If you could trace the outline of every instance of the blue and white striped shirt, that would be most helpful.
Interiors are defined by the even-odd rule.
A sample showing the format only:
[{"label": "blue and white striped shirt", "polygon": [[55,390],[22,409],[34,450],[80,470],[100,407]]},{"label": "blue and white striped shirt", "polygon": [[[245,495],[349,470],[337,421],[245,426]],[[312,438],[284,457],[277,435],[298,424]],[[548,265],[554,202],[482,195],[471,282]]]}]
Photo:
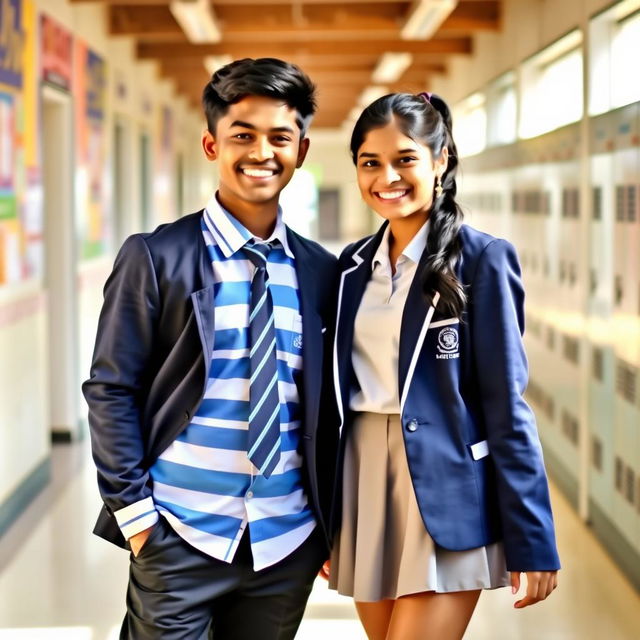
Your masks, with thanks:
[{"label": "blue and white striped shirt", "polygon": [[250,284],[254,268],[241,249],[253,235],[222,207],[214,195],[209,202],[202,218],[202,230],[214,270],[215,335],[211,367],[204,397],[190,424],[160,456],[150,470],[153,481],[153,496],[115,513],[125,538],[155,523],[160,512],[186,542],[216,559],[231,562],[244,531],[248,525],[255,571],[279,562],[294,550],[313,532],[316,522],[303,487],[302,456],[298,453],[302,429],[299,387],[302,383],[302,322],[294,257],[289,248],[281,212],[269,242],[278,240],[269,255],[267,268],[275,318],[282,447],[280,461],[268,480],[259,474],[247,457],[250,365],[249,356],[249,316]]}]

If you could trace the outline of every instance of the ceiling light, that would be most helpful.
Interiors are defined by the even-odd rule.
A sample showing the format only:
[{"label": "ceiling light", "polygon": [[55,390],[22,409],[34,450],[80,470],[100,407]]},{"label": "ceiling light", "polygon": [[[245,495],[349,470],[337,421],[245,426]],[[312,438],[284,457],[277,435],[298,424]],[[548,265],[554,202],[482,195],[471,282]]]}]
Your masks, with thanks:
[{"label": "ceiling light", "polygon": [[221,34],[216,21],[211,5],[210,0],[173,0],[170,4],[170,8],[171,12],[190,42],[197,43],[212,43],[221,41]]},{"label": "ceiling light", "polygon": [[204,65],[210,75],[212,75],[219,69],[224,66],[231,63],[234,59],[229,55],[212,55],[204,57]]},{"label": "ceiling light", "polygon": [[379,84],[386,83],[392,83],[397,81],[411,64],[413,56],[409,53],[385,53],[380,58],[377,65],[372,74],[372,81]]},{"label": "ceiling light", "polygon": [[428,39],[435,34],[445,20],[457,6],[459,0],[419,0],[418,4],[414,8],[401,31],[401,37],[406,40]]}]

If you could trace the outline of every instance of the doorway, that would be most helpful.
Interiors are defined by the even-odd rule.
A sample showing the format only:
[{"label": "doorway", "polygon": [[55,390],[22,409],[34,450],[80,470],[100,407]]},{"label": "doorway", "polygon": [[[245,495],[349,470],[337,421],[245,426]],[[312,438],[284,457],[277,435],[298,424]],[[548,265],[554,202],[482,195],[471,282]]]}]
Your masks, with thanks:
[{"label": "doorway", "polygon": [[81,435],[78,407],[78,390],[79,384],[77,335],[78,325],[76,273],[77,255],[72,183],[73,166],[72,103],[68,93],[46,86],[42,90],[43,137],[42,135],[44,230],[45,249],[44,268],[44,285],[47,297],[49,421],[52,441],[71,441]]}]

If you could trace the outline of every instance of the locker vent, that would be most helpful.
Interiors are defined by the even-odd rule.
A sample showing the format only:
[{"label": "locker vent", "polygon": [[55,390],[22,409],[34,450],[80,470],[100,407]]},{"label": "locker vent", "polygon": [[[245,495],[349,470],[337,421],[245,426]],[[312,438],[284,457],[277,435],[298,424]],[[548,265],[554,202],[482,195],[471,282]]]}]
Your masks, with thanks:
[{"label": "locker vent", "polygon": [[553,328],[549,326],[547,329],[546,343],[549,350],[554,350],[555,344],[555,334]]},{"label": "locker vent", "polygon": [[566,360],[572,363],[577,365],[579,361],[579,341],[575,338],[565,335],[563,338],[563,354]]},{"label": "locker vent", "polygon": [[616,456],[615,461],[615,466],[614,470],[615,476],[615,486],[616,490],[622,493],[623,489],[624,464],[622,460],[619,456]]},{"label": "locker vent", "polygon": [[627,187],[627,220],[630,222],[635,222],[636,218],[636,206],[637,202],[636,197],[636,189],[635,185],[631,185]]},{"label": "locker vent", "polygon": [[625,218],[624,212],[625,196],[625,187],[619,184],[616,188],[616,221],[623,222]]},{"label": "locker vent", "polygon": [[555,406],[552,398],[537,382],[530,378],[526,391],[527,399],[539,413],[543,414],[547,418],[550,423],[553,423],[555,415]]},{"label": "locker vent", "polygon": [[637,369],[634,367],[619,359],[617,363],[616,388],[619,395],[632,404],[636,402]]},{"label": "locker vent", "polygon": [[633,470],[630,466],[627,466],[625,476],[625,496],[628,502],[633,505],[635,502],[635,474]]},{"label": "locker vent", "polygon": [[600,439],[596,436],[592,436],[592,463],[593,467],[599,471],[602,471],[603,459],[603,454],[602,443]]},{"label": "locker vent", "polygon": [[593,377],[597,380],[601,382],[604,380],[604,358],[602,349],[594,347],[592,354],[592,369]]},{"label": "locker vent", "polygon": [[579,441],[579,424],[577,418],[567,411],[563,409],[561,422],[562,426],[562,431],[569,441],[577,446]]},{"label": "locker vent", "polygon": [[592,195],[593,200],[592,205],[592,215],[594,220],[602,220],[602,188],[598,186],[593,188]]}]

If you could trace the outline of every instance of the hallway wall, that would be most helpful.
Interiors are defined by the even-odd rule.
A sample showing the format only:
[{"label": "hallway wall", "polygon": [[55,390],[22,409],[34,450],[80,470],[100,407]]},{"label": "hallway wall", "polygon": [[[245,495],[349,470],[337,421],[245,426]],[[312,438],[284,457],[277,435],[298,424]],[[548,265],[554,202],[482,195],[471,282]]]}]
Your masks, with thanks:
[{"label": "hallway wall", "polygon": [[[212,188],[211,170],[201,158],[200,135],[205,121],[200,113],[176,95],[171,84],[161,78],[153,62],[138,62],[129,39],[108,37],[103,4],[73,4],[65,0],[3,0],[4,19],[13,19],[12,37],[0,43],[7,51],[0,75],[0,353],[0,533],[47,480],[51,438],[76,439],[83,435],[86,409],[79,393],[79,382],[87,377],[103,282],[109,271],[116,248],[127,235],[176,218],[181,213],[199,209]],[[52,274],[47,270],[46,247],[47,223],[70,225],[61,232],[69,238],[69,273],[62,274],[73,293],[69,308],[62,315],[72,334],[72,379],[55,380],[66,375],[55,361],[49,374],[50,344],[64,339],[62,335],[49,335],[48,324],[61,292],[52,291]],[[46,125],[44,108],[53,101],[65,106],[72,133],[60,149],[61,159],[67,154],[71,168],[66,211],[45,212],[55,198],[45,192],[46,179],[43,152]],[[60,393],[71,397],[71,405],[56,412]],[[146,153],[146,186],[143,180],[143,157]]]}]

